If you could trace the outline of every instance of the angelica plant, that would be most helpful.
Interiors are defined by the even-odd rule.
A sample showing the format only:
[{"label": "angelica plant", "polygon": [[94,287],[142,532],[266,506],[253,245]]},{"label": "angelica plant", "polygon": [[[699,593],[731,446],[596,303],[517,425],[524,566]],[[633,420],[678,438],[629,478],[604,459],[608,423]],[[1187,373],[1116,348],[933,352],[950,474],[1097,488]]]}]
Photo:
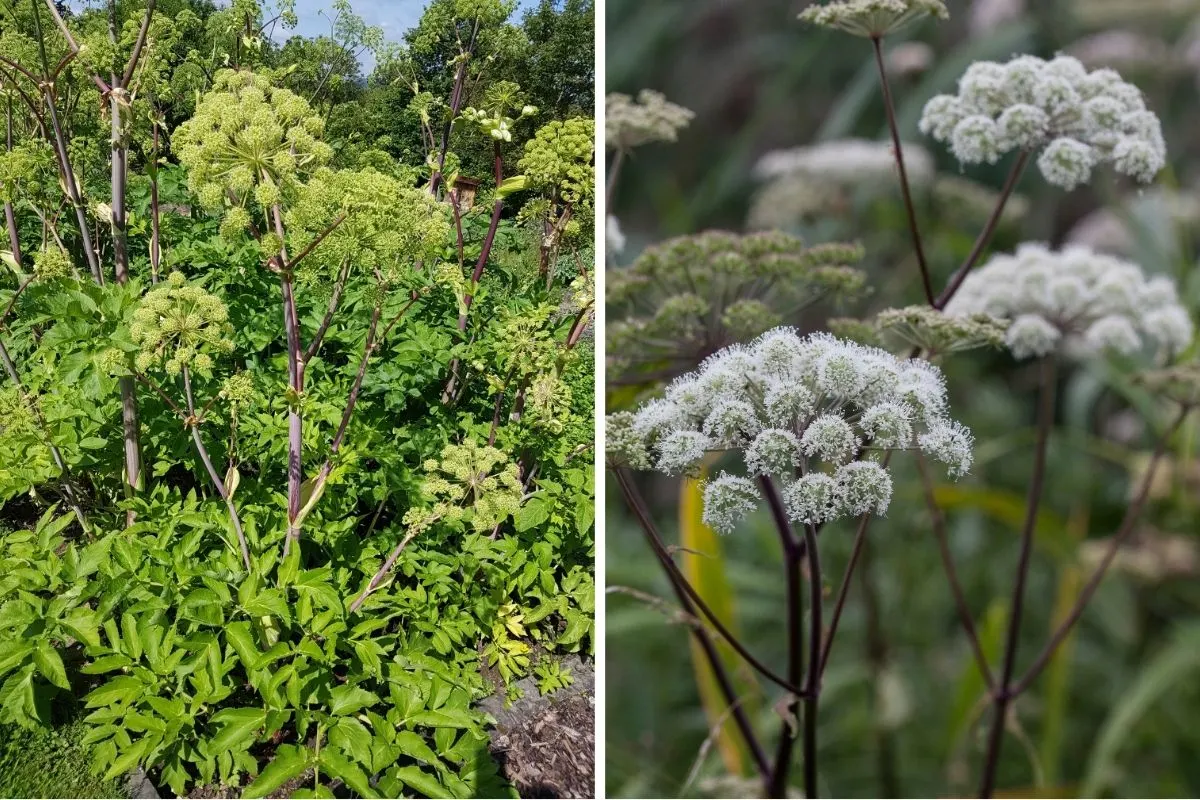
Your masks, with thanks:
[{"label": "angelica plant", "polygon": [[[1016,192],[1026,167],[1035,161],[1045,183],[1070,192],[1084,186],[1104,168],[1140,184],[1151,183],[1168,163],[1162,126],[1140,90],[1112,69],[1090,70],[1071,56],[974,63],[965,70],[955,92],[928,100],[917,127],[966,167],[1008,161],[1003,185],[995,191],[972,178],[938,176],[931,155],[911,141],[898,120],[882,42],[906,25],[948,19],[948,4],[935,0],[817,0],[799,15],[810,26],[867,39],[873,51],[891,143],[829,143],[768,153],[755,167],[755,177],[766,182],[749,215],[765,240],[778,241],[774,227],[820,224],[846,206],[843,183],[876,191],[884,178],[897,181],[912,249],[888,263],[913,263],[926,304],[884,309],[866,320],[829,321],[828,327],[864,343],[770,328],[794,319],[796,309],[775,303],[786,280],[764,289],[747,278],[755,259],[732,257],[738,248],[707,234],[649,247],[630,269],[609,274],[610,362],[615,387],[626,381],[647,388],[636,408],[610,414],[606,421],[609,463],[690,624],[701,674],[711,677],[723,704],[705,710],[729,716],[767,797],[787,797],[793,739],[804,740],[803,795],[817,797],[817,720],[822,674],[853,573],[874,594],[859,553],[872,522],[908,498],[893,483],[892,461],[905,451],[915,463],[934,536],[972,659],[986,690],[984,753],[979,778],[980,797],[995,793],[1002,744],[1017,699],[1037,678],[1078,621],[1113,556],[1105,556],[1024,674],[1016,670],[1030,568],[1045,486],[1059,365],[1108,358],[1163,362],[1189,350],[1195,327],[1173,282],[1127,261],[1076,246],[1057,251],[1029,243],[989,260],[987,251],[1002,223],[1012,230],[1034,205]],[[972,433],[949,416],[950,400],[937,363],[983,348],[1034,363],[1037,381],[1036,430],[1027,500],[1021,514],[1018,559],[999,658],[989,658],[961,584],[929,465],[938,462],[952,480],[970,473],[975,448]],[[684,477],[689,499],[698,480],[702,522],[719,533],[736,536],[764,507],[780,534],[786,565],[788,668],[778,673],[756,656],[709,606],[656,529],[629,469]],[[742,714],[718,637],[750,668],[788,693],[777,707],[784,716],[772,759],[750,715]],[[849,520],[858,521],[850,563],[830,621],[822,591],[818,541]],[[1144,384],[1182,408],[1151,456],[1152,473],[1198,397],[1192,367],[1175,365],[1143,377]],[[927,250],[915,197],[920,193],[955,239],[970,226],[969,250],[952,271],[938,272],[940,251]],[[896,792],[893,735],[880,732],[882,796]],[[1117,537],[1127,537],[1146,502],[1147,483],[1135,491]],[[871,649],[882,649],[879,612],[868,607]],[[698,526],[687,509],[681,531],[684,548],[693,547]],[[798,297],[813,299],[822,290],[794,282]],[[622,245],[619,226],[609,223],[609,241]],[[679,126],[662,126],[661,139],[672,139]],[[879,682],[883,656],[870,656]],[[799,638],[807,623],[811,642]]]},{"label": "angelica plant", "polygon": [[562,121],[553,121],[538,129],[534,137],[525,144],[525,154],[518,163],[518,168],[526,178],[528,186],[543,192],[544,196],[531,201],[522,211],[522,215],[532,217],[540,227],[539,273],[545,277],[548,289],[552,283],[554,275],[552,270],[562,239],[578,237],[585,227],[589,232],[595,194],[595,168],[593,164],[593,145],[595,122],[591,118],[575,117]]},{"label": "angelica plant", "polygon": [[[766,505],[777,528],[783,550],[788,597],[787,634],[790,654],[786,677],[780,678],[747,653],[748,663],[792,692],[789,707],[804,701],[804,754],[806,795],[815,796],[817,736],[816,719],[821,677],[845,599],[845,584],[823,637],[822,582],[817,534],[823,526],[843,518],[862,519],[855,545],[856,558],[868,518],[888,512],[894,487],[887,465],[892,452],[913,450],[943,463],[952,478],[968,473],[974,456],[971,432],[949,416],[949,403],[943,378],[938,368],[923,360],[904,361],[887,352],[821,334],[804,337],[787,328],[775,328],[748,345],[725,348],[667,386],[662,398],[651,400],[636,410],[608,416],[608,453],[628,502],[637,510],[643,505],[625,471],[630,466],[674,475],[694,471],[709,453],[737,454],[745,474],[723,472],[703,485],[703,521],[725,535],[735,533],[751,513]],[[775,765],[763,779],[770,796],[784,796],[796,728],[784,725]],[[639,518],[678,591],[700,607],[710,623],[719,624],[664,551],[650,522],[639,510]],[[806,559],[812,593],[806,622],[802,620],[801,584],[795,577]],[[757,737],[748,725],[738,722],[744,739],[757,750]],[[803,626],[814,632],[804,655]],[[803,545],[792,527],[803,529]]]}]

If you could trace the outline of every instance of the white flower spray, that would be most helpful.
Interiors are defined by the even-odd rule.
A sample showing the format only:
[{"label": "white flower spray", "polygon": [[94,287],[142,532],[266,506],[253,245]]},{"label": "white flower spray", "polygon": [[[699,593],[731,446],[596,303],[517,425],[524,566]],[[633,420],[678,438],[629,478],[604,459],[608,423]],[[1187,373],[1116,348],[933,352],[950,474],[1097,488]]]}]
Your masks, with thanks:
[{"label": "white flower spray", "polygon": [[949,418],[945,383],[938,368],[922,360],[903,361],[883,350],[819,334],[803,337],[791,328],[775,328],[748,345],[730,347],[711,356],[694,372],[683,375],[667,387],[664,397],[649,401],[637,411],[608,416],[609,454],[633,466],[673,474],[693,472],[709,451],[740,451],[748,477],[722,473],[704,487],[704,521],[716,530],[728,534],[757,506],[761,496],[754,477],[778,479],[787,514],[794,523],[817,524],[849,516],[886,513],[893,492],[889,471],[877,460],[885,451],[915,449],[944,464],[952,478],[966,474],[972,462],[971,432]]},{"label": "white flower spray", "polygon": [[1166,147],[1158,117],[1147,109],[1141,91],[1110,68],[1088,71],[1078,59],[1063,54],[1049,61],[1025,55],[1003,64],[985,61],[972,64],[960,79],[957,95],[936,95],[926,104],[919,126],[922,132],[946,144],[962,164],[994,163],[1012,150],[1039,151],[1038,166],[1047,181],[1068,191],[1088,181],[1095,167],[1108,163],[1118,172],[1148,184],[1165,165]]},{"label": "white flower spray", "polygon": [[983,313],[1011,321],[1004,339],[1015,357],[1020,359],[1043,356],[1061,350],[1070,356],[1083,357],[1104,352],[1134,354],[1152,345],[1161,352],[1178,353],[1191,343],[1194,323],[1179,300],[1174,282],[1165,276],[1146,277],[1139,265],[1077,245],[1055,252],[1041,245],[1026,243],[1013,254],[999,254],[969,276],[945,310],[950,316]]}]

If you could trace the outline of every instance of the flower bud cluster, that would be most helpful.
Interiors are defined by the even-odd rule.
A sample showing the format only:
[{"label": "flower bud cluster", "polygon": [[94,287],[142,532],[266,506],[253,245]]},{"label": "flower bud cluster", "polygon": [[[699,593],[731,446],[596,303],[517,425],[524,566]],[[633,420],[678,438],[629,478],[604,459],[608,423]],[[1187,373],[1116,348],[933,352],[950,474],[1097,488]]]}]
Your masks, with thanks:
[{"label": "flower bud cluster", "polygon": [[213,366],[213,353],[226,354],[233,351],[233,327],[229,322],[227,309],[222,301],[199,286],[188,284],[182,273],[173,272],[167,281],[150,290],[141,300],[133,312],[130,327],[130,338],[139,349],[134,363],[141,373],[161,365],[170,376],[178,375],[184,367],[208,372]]},{"label": "flower bud cluster", "polygon": [[928,16],[942,20],[949,19],[949,14],[944,0],[839,0],[825,4],[815,3],[804,10],[799,16],[802,21],[824,27],[833,28],[861,37],[876,38],[890,34],[912,21]]},{"label": "flower bud cluster", "polygon": [[667,101],[664,95],[652,90],[644,89],[639,92],[636,100],[629,95],[618,93],[608,93],[605,102],[605,127],[606,145],[609,149],[624,151],[652,142],[676,142],[679,131],[688,126],[695,115],[691,110]]},{"label": "flower bud cluster", "polygon": [[716,530],[729,533],[757,504],[759,496],[754,477],[768,477],[780,481],[787,514],[796,523],[816,524],[848,516],[885,512],[891,499],[892,479],[875,457],[881,450],[916,449],[945,464],[951,477],[965,475],[972,462],[972,434],[949,417],[945,382],[938,368],[923,360],[902,361],[888,352],[819,334],[803,337],[790,328],[775,328],[748,345],[728,347],[706,360],[697,371],[681,376],[668,386],[663,397],[646,402],[639,410],[609,416],[606,431],[610,457],[635,467],[673,474],[694,472],[709,451],[740,452],[749,477],[723,474],[705,485],[704,520]]},{"label": "flower bud cluster", "polygon": [[[266,77],[246,71],[223,70],[217,74],[212,89],[201,98],[194,115],[176,130],[172,142],[181,163],[188,169],[188,187],[198,198],[202,206],[211,210],[254,204],[263,210],[281,202],[284,193],[294,189],[301,176],[331,159],[333,150],[318,138],[323,134],[323,120],[303,98],[285,89],[273,86]],[[227,219],[222,232],[227,234],[250,223],[250,216],[244,210]]]},{"label": "flower bud cluster", "polygon": [[876,317],[876,327],[881,333],[895,337],[910,345],[917,346],[931,355],[962,351],[984,347],[999,348],[1004,346],[1008,320],[1000,319],[981,313],[962,315],[946,314],[927,305],[882,310]]},{"label": "flower bud cluster", "polygon": [[294,253],[303,250],[341,215],[344,220],[323,238],[302,263],[306,277],[314,274],[332,277],[347,258],[353,266],[371,273],[377,270],[389,281],[409,273],[415,261],[431,257],[450,237],[451,226],[445,205],[437,202],[427,192],[373,169],[355,170],[335,170],[320,167],[298,191],[286,214],[288,236]]},{"label": "flower bud cluster", "polygon": [[[531,105],[525,105],[515,111],[520,86],[510,81],[501,81],[489,87],[483,108],[468,107],[464,110],[460,118],[466,122],[477,126],[492,139],[505,142],[511,142],[513,138],[512,131],[516,121],[538,114],[538,109]],[[515,118],[509,115],[510,110],[517,114]]]},{"label": "flower bud cluster", "polygon": [[45,281],[66,277],[72,273],[73,266],[69,254],[61,248],[55,245],[48,245],[35,252],[33,259],[33,265],[34,273],[38,280]]},{"label": "flower bud cluster", "polygon": [[448,444],[443,448],[440,459],[427,459],[422,466],[427,475],[421,486],[422,495],[433,502],[432,508],[414,507],[404,516],[404,523],[412,530],[423,530],[440,518],[451,522],[464,521],[477,533],[490,531],[518,510],[523,498],[523,490],[517,465],[509,461],[508,456],[495,448],[468,439],[461,445]]},{"label": "flower bud cluster", "polygon": [[920,131],[947,145],[962,164],[994,163],[1011,150],[1041,151],[1037,165],[1048,183],[1070,190],[1089,181],[1094,168],[1107,162],[1118,172],[1148,184],[1165,165],[1166,147],[1158,117],[1147,109],[1140,90],[1109,68],[1089,72],[1077,58],[1061,55],[1048,61],[1032,56],[1019,56],[1006,63],[976,62],[961,76],[957,95],[937,95],[926,104],[920,123]]},{"label": "flower bud cluster", "polygon": [[518,163],[518,170],[528,178],[530,187],[558,195],[562,202],[577,204],[594,197],[595,176],[594,155],[595,121],[591,118],[573,117],[563,121],[555,120],[540,128],[525,145],[525,154]]},{"label": "flower bud cluster", "polygon": [[863,273],[849,266],[863,258],[861,246],[834,243],[808,248],[799,238],[776,231],[743,235],[713,231],[672,239],[646,249],[631,266],[608,272],[606,292],[609,307],[607,348],[613,373],[634,372],[642,365],[668,363],[690,369],[715,350],[739,340],[746,341],[792,318],[802,308],[826,298],[839,299],[856,295],[865,284]]},{"label": "flower bud cluster", "polygon": [[1187,347],[1193,337],[1193,322],[1178,298],[1174,281],[1164,276],[1147,277],[1138,265],[1076,245],[1055,252],[1039,244],[1025,243],[1013,254],[998,255],[968,276],[945,310],[947,314],[966,315],[982,313],[1011,321],[1005,335],[1005,342],[1017,359],[1042,356],[1061,350],[1072,356],[1084,357],[1107,351],[1133,354],[1152,344],[1160,351],[1176,353]]}]

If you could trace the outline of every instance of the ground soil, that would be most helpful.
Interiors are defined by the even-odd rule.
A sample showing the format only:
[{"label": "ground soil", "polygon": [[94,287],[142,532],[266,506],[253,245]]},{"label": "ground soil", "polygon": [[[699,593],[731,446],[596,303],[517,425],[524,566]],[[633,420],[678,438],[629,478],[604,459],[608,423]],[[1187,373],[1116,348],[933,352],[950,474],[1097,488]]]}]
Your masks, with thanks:
[{"label": "ground soil", "polygon": [[539,713],[522,724],[493,734],[491,750],[503,773],[514,786],[522,798],[575,798],[594,797],[595,776],[594,699],[591,695],[576,694],[544,707]]},{"label": "ground soil", "polygon": [[591,663],[572,658],[564,661],[575,679],[572,685],[547,696],[539,696],[533,677],[517,682],[525,696],[510,705],[505,705],[503,691],[487,699],[480,705],[498,721],[491,733],[491,751],[505,777],[511,782],[522,798],[582,798],[595,796],[595,724],[594,671]]}]

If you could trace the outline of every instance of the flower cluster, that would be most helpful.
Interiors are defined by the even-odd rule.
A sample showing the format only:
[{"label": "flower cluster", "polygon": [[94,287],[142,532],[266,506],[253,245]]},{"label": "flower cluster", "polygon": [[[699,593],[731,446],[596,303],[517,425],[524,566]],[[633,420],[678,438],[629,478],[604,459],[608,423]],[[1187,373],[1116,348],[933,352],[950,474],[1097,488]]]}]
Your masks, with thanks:
[{"label": "flower cluster", "polygon": [[812,24],[841,30],[853,35],[871,38],[878,38],[894,32],[911,21],[928,16],[943,20],[948,19],[949,15],[944,0],[838,0],[824,5],[815,3],[804,10],[800,15],[801,20]]},{"label": "flower cluster", "polygon": [[[864,139],[842,139],[782,150],[771,151],[763,155],[754,167],[754,175],[761,179],[770,179],[794,173],[803,173],[813,178],[845,185],[854,185],[894,178],[896,174],[896,158],[891,142],[880,142]],[[912,185],[921,185],[929,182],[935,174],[934,159],[924,147],[910,143],[902,143],[905,159],[906,172]]]},{"label": "flower cluster", "polygon": [[36,251],[33,257],[33,265],[34,273],[38,280],[45,281],[66,277],[72,273],[73,265],[69,254],[60,247],[53,245],[48,245]]},{"label": "flower cluster", "polygon": [[524,496],[517,465],[508,461],[507,454],[468,438],[462,445],[445,445],[439,459],[429,459],[422,465],[428,475],[421,487],[422,494],[434,502],[432,507],[414,507],[405,514],[403,521],[411,530],[418,531],[425,529],[438,520],[467,522],[474,531],[481,533],[491,530],[517,511]]},{"label": "flower cluster", "polygon": [[42,205],[51,192],[58,193],[53,152],[46,142],[36,140],[20,143],[0,154],[0,198],[3,202],[14,203],[19,199],[28,199],[36,205]]},{"label": "flower cluster", "polygon": [[262,210],[280,203],[284,192],[294,189],[302,173],[310,171],[331,159],[332,149],[318,138],[323,134],[323,120],[303,98],[285,89],[273,86],[267,78],[247,71],[223,70],[217,74],[212,89],[201,99],[192,118],[180,125],[171,142],[188,174],[188,186],[206,209],[217,210],[232,204],[222,231],[227,235],[249,226],[251,218],[245,206],[252,201]]},{"label": "flower cluster", "polygon": [[1148,388],[1157,396],[1167,398],[1187,408],[1192,408],[1200,405],[1200,363],[1194,361],[1178,364],[1164,369],[1147,371],[1134,377],[1137,383]]},{"label": "flower cluster", "polygon": [[32,434],[37,430],[37,418],[28,398],[20,388],[13,386],[6,386],[0,389],[0,432],[8,437],[14,437]]},{"label": "flower cluster", "polygon": [[510,109],[515,109],[518,102],[519,86],[511,81],[499,81],[488,89],[482,108],[468,107],[462,112],[461,119],[477,126],[492,139],[505,142],[512,142],[512,130],[517,120],[536,115],[539,109],[531,105],[524,105],[520,108],[516,118],[509,115]]},{"label": "flower cluster", "polygon": [[993,163],[1012,150],[1041,151],[1037,165],[1048,183],[1070,190],[1088,181],[1095,166],[1108,162],[1118,172],[1148,183],[1165,166],[1166,148],[1158,116],[1147,110],[1141,92],[1110,68],[1089,72],[1077,58],[1061,55],[1048,61],[1032,56],[1019,56],[1004,64],[977,61],[961,76],[957,95],[938,95],[926,103],[919,130],[948,146],[961,163]]},{"label": "flower cluster", "polygon": [[331,278],[346,260],[353,266],[379,273],[389,283],[411,272],[413,262],[432,256],[446,241],[451,229],[445,206],[435,201],[429,193],[373,169],[355,171],[320,168],[298,192],[286,215],[288,233],[294,251],[302,250],[342,215],[344,220],[317,245],[304,260],[305,276],[317,275]]},{"label": "flower cluster", "polygon": [[555,120],[540,128],[525,145],[525,154],[518,163],[518,169],[527,177],[530,187],[556,193],[564,203],[580,203],[594,196],[595,168],[593,163],[595,123],[591,118],[573,117],[563,121]]},{"label": "flower cluster", "polygon": [[917,346],[931,355],[936,355],[984,347],[999,348],[1004,345],[1008,321],[980,313],[965,315],[946,314],[927,305],[887,309],[876,315],[876,327],[882,333],[896,337],[908,344]]},{"label": "flower cluster", "polygon": [[688,126],[695,115],[688,109],[668,101],[662,93],[644,89],[639,92],[636,100],[629,95],[618,93],[608,93],[605,102],[605,126],[606,144],[609,149],[627,151],[635,147],[652,142],[676,142],[679,131]]},{"label": "flower cluster", "polygon": [[[749,227],[756,230],[790,228],[807,218],[828,216],[849,210],[855,197],[875,198],[882,193],[892,194],[899,188],[896,157],[891,143],[862,139],[843,139],[765,153],[754,167],[754,176],[766,181],[754,198],[747,218]],[[933,158],[923,146],[909,143],[904,145],[905,166],[910,185],[917,189],[924,188],[934,180],[935,166]]]},{"label": "flower cluster", "polygon": [[630,267],[609,272],[606,292],[610,310],[607,328],[607,349],[613,374],[632,373],[644,367],[659,369],[666,364],[674,374],[694,368],[704,357],[734,342],[748,340],[794,316],[800,310],[826,298],[838,299],[856,294],[864,288],[864,274],[849,266],[863,258],[862,248],[853,245],[829,244],[808,248],[799,238],[774,231],[744,235],[714,231],[671,239],[645,250]]},{"label": "flower cluster", "polygon": [[893,491],[890,475],[875,457],[883,451],[916,449],[945,464],[953,477],[964,475],[973,463],[971,432],[949,418],[944,378],[936,367],[923,360],[903,361],[885,351],[819,334],[803,337],[790,328],[776,328],[748,345],[726,348],[668,386],[663,397],[649,401],[637,411],[609,415],[606,427],[610,456],[634,466],[674,474],[692,472],[709,451],[735,451],[741,454],[749,477],[722,474],[704,486],[704,520],[717,531],[729,532],[758,505],[759,493],[754,477],[782,481],[782,495],[789,518],[798,523],[817,524],[843,517],[886,512]]},{"label": "flower cluster", "polygon": [[138,371],[144,372],[161,363],[169,375],[178,375],[184,367],[207,371],[214,365],[210,349],[222,354],[233,351],[233,328],[228,319],[228,311],[222,301],[199,286],[188,284],[182,273],[173,272],[165,282],[150,290],[142,299],[132,314],[130,337],[139,350],[134,360]]},{"label": "flower cluster", "polygon": [[1176,353],[1190,344],[1194,326],[1185,308],[1179,302],[1174,281],[1162,275],[1147,279],[1140,266],[1078,245],[1054,252],[1041,245],[1026,243],[1013,254],[998,255],[968,276],[945,310],[949,314],[967,315],[981,313],[1011,320],[1004,340],[1016,358],[1040,357],[1061,349],[1071,355],[1085,356],[1109,350],[1127,354],[1141,351],[1149,340],[1161,350]]}]

